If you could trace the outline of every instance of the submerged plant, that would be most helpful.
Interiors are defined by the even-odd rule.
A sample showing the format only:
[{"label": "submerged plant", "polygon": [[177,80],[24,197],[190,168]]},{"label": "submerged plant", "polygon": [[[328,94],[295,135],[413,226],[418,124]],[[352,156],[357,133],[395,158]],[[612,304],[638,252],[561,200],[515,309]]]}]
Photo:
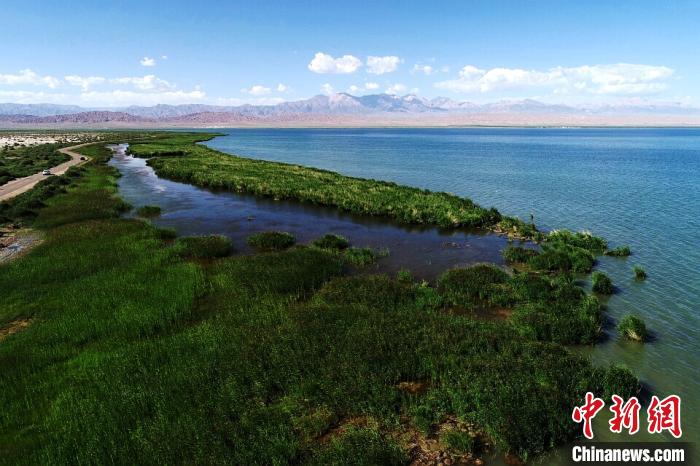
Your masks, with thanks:
[{"label": "submerged plant", "polygon": [[295,237],[291,234],[286,232],[271,231],[269,232],[263,232],[254,234],[248,237],[247,240],[248,245],[261,252],[280,251],[287,249],[294,245],[296,241]]},{"label": "submerged plant", "polygon": [[628,314],[621,319],[617,328],[621,335],[631,340],[642,342],[647,338],[647,331],[645,323],[642,319],[632,314]]},{"label": "submerged plant", "polygon": [[592,274],[592,290],[596,293],[604,295],[612,295],[614,291],[613,285],[611,280],[606,274],[602,272],[597,271]]}]

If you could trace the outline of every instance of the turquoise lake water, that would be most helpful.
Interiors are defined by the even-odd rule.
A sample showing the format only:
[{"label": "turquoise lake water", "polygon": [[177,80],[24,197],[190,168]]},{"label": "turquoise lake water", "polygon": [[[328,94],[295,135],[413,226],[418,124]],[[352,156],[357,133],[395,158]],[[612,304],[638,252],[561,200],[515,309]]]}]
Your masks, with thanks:
[{"label": "turquoise lake water", "polygon": [[[227,134],[205,144],[217,150],[249,157],[311,166],[336,171],[346,175],[388,180],[407,185],[448,192],[469,198],[486,207],[495,206],[503,213],[528,219],[532,213],[539,228],[586,229],[607,238],[612,246],[629,244],[634,254],[626,259],[601,257],[597,267],[610,275],[618,290],[606,303],[609,320],[604,341],[594,347],[575,349],[591,355],[595,362],[615,361],[629,366],[652,391],[662,396],[675,393],[682,397],[683,441],[700,440],[700,252],[700,129],[544,129],[458,128],[452,129],[216,129]],[[614,323],[627,312],[643,316],[654,340],[644,345],[619,340]],[[645,283],[633,280],[632,266],[642,265],[649,275]],[[604,425],[596,431],[605,439]]]}]

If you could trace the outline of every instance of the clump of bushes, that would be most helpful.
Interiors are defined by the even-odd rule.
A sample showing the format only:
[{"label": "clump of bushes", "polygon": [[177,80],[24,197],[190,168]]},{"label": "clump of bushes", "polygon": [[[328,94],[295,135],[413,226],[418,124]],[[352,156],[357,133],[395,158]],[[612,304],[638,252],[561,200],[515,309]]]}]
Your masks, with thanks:
[{"label": "clump of bushes", "polygon": [[176,238],[177,236],[176,230],[173,228],[155,228],[155,234],[158,239],[165,240],[172,240]]},{"label": "clump of bushes", "polygon": [[596,293],[604,295],[612,295],[614,291],[612,281],[605,273],[597,271],[593,273],[592,278],[592,290]]},{"label": "clump of bushes", "polygon": [[587,273],[591,271],[595,263],[595,258],[592,252],[586,249],[564,243],[559,242],[557,243],[543,245],[540,253],[536,250],[510,246],[503,251],[503,255],[507,262],[512,263],[522,263],[537,271],[554,272],[564,272]]},{"label": "clump of bushes", "polygon": [[499,289],[497,285],[505,284],[510,276],[499,267],[489,264],[479,264],[466,268],[449,270],[441,275],[438,280],[438,289],[448,304],[470,308],[484,301],[488,301]]},{"label": "clump of bushes", "polygon": [[637,265],[633,267],[633,270],[635,277],[636,280],[641,281],[645,280],[647,278],[647,274],[645,270],[640,266]]},{"label": "clump of bushes", "polygon": [[413,275],[410,270],[406,269],[402,269],[397,272],[397,276],[396,278],[398,282],[409,284],[414,283],[415,280]]},{"label": "clump of bushes", "polygon": [[312,242],[313,246],[323,249],[340,250],[344,250],[348,248],[350,244],[348,240],[344,237],[339,235],[333,234],[327,234],[317,239]]},{"label": "clump of bushes", "polygon": [[260,252],[282,251],[291,247],[296,243],[296,238],[291,234],[286,232],[270,231],[253,234],[247,238],[248,245]]},{"label": "clump of bushes", "polygon": [[455,429],[451,429],[444,432],[441,436],[441,440],[453,451],[462,455],[474,452],[474,439],[468,432]]},{"label": "clump of bushes", "polygon": [[625,245],[617,247],[611,250],[607,250],[605,251],[605,255],[609,256],[618,257],[626,257],[631,255],[631,251],[629,247],[630,246]]},{"label": "clump of bushes", "polygon": [[202,259],[224,257],[230,255],[233,249],[230,239],[221,235],[208,235],[206,236],[191,236],[178,238],[175,242],[173,247],[181,257],[193,259]]},{"label": "clump of bushes", "polygon": [[505,260],[510,263],[526,263],[532,258],[538,255],[538,251],[521,247],[508,246],[502,253]]},{"label": "clump of bushes", "polygon": [[388,255],[388,251],[375,251],[374,249],[367,247],[352,247],[345,250],[344,256],[347,261],[357,266],[364,266],[369,265],[377,261],[381,257]]},{"label": "clump of bushes", "polygon": [[158,206],[150,205],[146,205],[137,209],[137,215],[141,217],[153,217],[161,215],[161,208]]},{"label": "clump of bushes", "polygon": [[341,434],[332,438],[328,444],[317,448],[307,463],[312,466],[341,465],[372,465],[370,464],[393,466],[400,466],[408,463],[408,458],[400,446],[394,441],[388,438],[376,429],[366,428],[350,427]]},{"label": "clump of bushes", "polygon": [[647,331],[645,323],[642,319],[632,314],[628,314],[621,319],[617,328],[621,335],[631,340],[642,342],[647,338]]},{"label": "clump of bushes", "polygon": [[553,230],[547,237],[546,241],[549,243],[558,243],[585,249],[592,252],[601,253],[607,250],[607,241],[603,238],[591,234],[590,232],[584,231],[574,233],[568,230]]}]

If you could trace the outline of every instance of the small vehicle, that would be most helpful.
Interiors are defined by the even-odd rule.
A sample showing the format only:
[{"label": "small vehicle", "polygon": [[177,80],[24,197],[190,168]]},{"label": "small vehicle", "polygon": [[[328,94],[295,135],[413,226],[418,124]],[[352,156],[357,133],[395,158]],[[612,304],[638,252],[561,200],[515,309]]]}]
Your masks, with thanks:
[{"label": "small vehicle", "polygon": [[78,159],[82,161],[83,161],[87,160],[85,156],[82,156]]},{"label": "small vehicle", "polygon": [[42,175],[48,176],[46,175],[52,175],[51,171],[47,169],[46,169],[42,171]]}]

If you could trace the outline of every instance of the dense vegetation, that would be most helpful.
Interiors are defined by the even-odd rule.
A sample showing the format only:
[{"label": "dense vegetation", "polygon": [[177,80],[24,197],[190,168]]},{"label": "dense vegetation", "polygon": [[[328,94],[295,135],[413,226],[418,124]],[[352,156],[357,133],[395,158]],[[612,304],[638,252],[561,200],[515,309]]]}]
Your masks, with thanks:
[{"label": "dense vegetation", "polygon": [[592,288],[593,292],[604,295],[612,295],[614,292],[614,288],[611,280],[606,274],[602,272],[597,271],[592,274]]},{"label": "dense vegetation", "polygon": [[268,232],[262,232],[254,234],[248,237],[247,240],[248,245],[260,252],[271,251],[281,251],[289,248],[296,243],[295,237],[289,233],[285,232],[270,231]]},{"label": "dense vegetation", "polygon": [[[350,267],[350,256],[367,254],[328,237],[317,244],[252,255],[230,255],[230,243],[220,237],[180,238],[140,220],[119,218],[126,206],[116,195],[115,170],[104,164],[110,153],[98,145],[81,149],[93,159],[32,211],[32,224],[45,230],[46,241],[20,260],[0,266],[0,328],[22,319],[32,323],[25,329],[0,341],[0,450],[6,463],[327,464],[404,464],[410,459],[406,437],[438,437],[453,456],[473,450],[473,435],[443,429],[454,418],[479,430],[498,447],[526,458],[578,436],[580,428],[570,421],[571,410],[589,390],[608,399],[613,392],[626,398],[638,390],[638,383],[628,370],[617,367],[599,368],[555,342],[588,341],[587,335],[597,332],[598,302],[573,284],[567,274],[506,273],[489,265],[446,272],[437,288],[413,281],[407,272],[398,281],[383,275],[355,275]],[[507,322],[486,322],[449,310],[453,306],[473,306],[486,303],[515,309]],[[422,387],[415,392],[404,389],[407,384]]]},{"label": "dense vegetation", "polygon": [[633,272],[636,280],[641,281],[646,280],[647,276],[645,269],[638,265],[633,266]]},{"label": "dense vegetation", "polygon": [[279,199],[293,199],[314,204],[330,206],[358,214],[389,217],[405,223],[436,225],[446,227],[493,227],[502,219],[496,208],[485,209],[466,199],[446,193],[440,193],[399,185],[389,182],[348,177],[333,172],[294,165],[243,158],[220,153],[201,145],[192,144],[193,139],[204,140],[207,136],[179,134],[167,139],[160,140],[156,143],[142,143],[130,145],[129,152],[136,156],[152,158],[148,161],[158,175],[206,187],[254,194]]},{"label": "dense vegetation", "polygon": [[161,208],[158,206],[148,205],[137,208],[137,215],[148,218],[149,217],[155,217],[161,215]]},{"label": "dense vegetation", "polygon": [[44,145],[30,146],[26,147],[22,146],[13,147],[0,150],[0,185],[4,184],[14,179],[31,175],[52,167],[66,161],[70,160],[70,156],[60,153],[58,149],[68,144],[42,144]]},{"label": "dense vegetation", "polygon": [[634,315],[628,314],[621,319],[617,327],[619,332],[622,336],[631,340],[643,342],[647,338],[648,334],[645,322],[640,318]]}]

